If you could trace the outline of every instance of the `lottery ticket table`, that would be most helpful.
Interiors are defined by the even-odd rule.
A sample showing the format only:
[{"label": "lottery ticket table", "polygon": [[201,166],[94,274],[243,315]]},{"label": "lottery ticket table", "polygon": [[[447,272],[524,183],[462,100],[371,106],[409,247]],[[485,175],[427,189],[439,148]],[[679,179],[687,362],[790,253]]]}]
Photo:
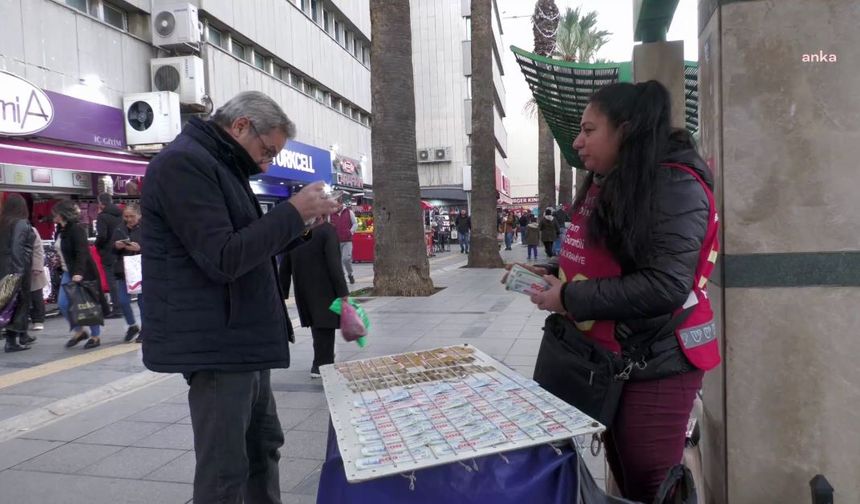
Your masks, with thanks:
[{"label": "lottery ticket table", "polygon": [[[594,484],[570,437],[600,431],[601,427],[580,413],[567,411],[564,404],[552,403],[555,398],[535,388],[524,379],[476,349],[465,345],[417,352],[424,355],[442,355],[445,359],[466,358],[469,365],[457,363],[422,368],[418,365],[387,374],[379,363],[401,362],[404,355],[415,360],[415,353],[359,361],[321,368],[332,420],[329,426],[326,460],[322,468],[317,499],[318,504],[360,504],[415,503],[437,504],[574,503],[592,504],[607,502],[604,493]],[[454,419],[454,411],[467,408],[492,431],[491,423],[497,422],[502,439],[481,444],[468,443],[457,445],[449,441],[430,443],[417,449],[413,446],[382,466],[367,466],[371,453],[362,453],[373,445],[367,439],[375,435],[386,438],[385,422],[398,423],[397,416],[381,405],[402,401],[404,390],[411,390],[411,406],[390,406],[428,416],[427,426],[441,414],[446,418],[434,425],[459,424],[458,433],[465,433],[474,423]],[[485,409],[505,403],[509,399],[498,397],[503,391],[514,396],[527,398],[541,410],[551,411],[550,420],[528,426],[522,419],[535,412],[515,413]],[[407,386],[376,389],[379,380],[405,380],[415,380]],[[477,391],[465,406],[454,391],[466,386]],[[359,380],[342,380],[357,369],[368,373]],[[445,404],[446,393],[439,390],[453,384],[449,394],[458,405]],[[459,373],[462,380],[437,379],[449,372]],[[395,429],[399,439],[404,439],[407,427],[402,423]],[[424,461],[416,462],[415,453],[423,453]],[[429,376],[429,382],[419,383],[419,376]],[[546,406],[540,406],[541,397],[546,397]],[[385,440],[386,450],[395,444]],[[454,439],[440,430],[446,440]],[[379,415],[387,418],[380,424]],[[350,390],[342,388],[347,382]],[[464,347],[469,353],[460,353]]]}]

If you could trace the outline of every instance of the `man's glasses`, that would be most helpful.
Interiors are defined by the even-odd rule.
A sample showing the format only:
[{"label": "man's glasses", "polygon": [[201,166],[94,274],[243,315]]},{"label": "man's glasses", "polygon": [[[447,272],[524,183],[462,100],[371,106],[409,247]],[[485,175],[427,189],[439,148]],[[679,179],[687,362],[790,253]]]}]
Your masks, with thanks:
[{"label": "man's glasses", "polygon": [[259,141],[262,148],[262,152],[265,157],[264,157],[262,161],[272,161],[276,157],[279,152],[276,148],[266,145],[261,136],[258,132],[253,123],[249,119],[249,124],[254,134]]}]

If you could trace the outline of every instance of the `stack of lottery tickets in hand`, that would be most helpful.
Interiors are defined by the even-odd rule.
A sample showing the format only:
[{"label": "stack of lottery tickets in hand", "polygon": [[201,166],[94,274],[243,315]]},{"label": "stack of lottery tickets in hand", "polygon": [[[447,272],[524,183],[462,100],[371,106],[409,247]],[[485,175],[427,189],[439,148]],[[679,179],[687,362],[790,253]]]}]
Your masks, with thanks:
[{"label": "stack of lottery tickets in hand", "polygon": [[530,295],[547,290],[550,286],[549,283],[540,276],[517,264],[511,268],[505,283],[506,289],[528,295]]}]

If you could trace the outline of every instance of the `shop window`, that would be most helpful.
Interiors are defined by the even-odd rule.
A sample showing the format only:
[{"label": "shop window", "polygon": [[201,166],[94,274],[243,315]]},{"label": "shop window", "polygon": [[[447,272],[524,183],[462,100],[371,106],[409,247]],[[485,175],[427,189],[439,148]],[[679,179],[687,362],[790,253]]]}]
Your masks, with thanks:
[{"label": "shop window", "polygon": [[247,50],[245,46],[233,40],[232,43],[232,47],[231,51],[233,55],[240,59],[246,60],[246,54]]},{"label": "shop window", "polygon": [[104,20],[106,23],[124,31],[127,31],[128,23],[127,18],[127,14],[124,10],[107,3],[103,3],[103,12]]},{"label": "shop window", "polygon": [[221,31],[209,25],[207,31],[207,39],[211,44],[219,47],[224,48],[224,37]]}]

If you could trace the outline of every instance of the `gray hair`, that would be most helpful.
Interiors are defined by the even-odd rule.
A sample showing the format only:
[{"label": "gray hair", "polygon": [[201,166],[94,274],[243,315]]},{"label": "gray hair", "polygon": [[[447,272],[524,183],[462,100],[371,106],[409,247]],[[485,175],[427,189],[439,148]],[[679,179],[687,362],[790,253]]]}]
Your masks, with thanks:
[{"label": "gray hair", "polygon": [[289,140],[296,136],[296,126],[287,116],[279,105],[270,96],[258,91],[245,91],[238,94],[218,109],[211,118],[215,123],[225,128],[229,128],[235,120],[245,116],[251,121],[258,133],[265,134],[277,129],[283,132]]}]

